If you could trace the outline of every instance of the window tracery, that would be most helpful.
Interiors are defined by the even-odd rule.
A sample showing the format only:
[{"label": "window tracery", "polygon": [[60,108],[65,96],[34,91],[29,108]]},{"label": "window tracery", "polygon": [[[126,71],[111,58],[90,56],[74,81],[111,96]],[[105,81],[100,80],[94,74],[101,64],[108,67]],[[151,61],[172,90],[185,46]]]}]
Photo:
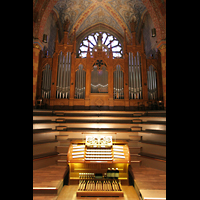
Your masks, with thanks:
[{"label": "window tracery", "polygon": [[102,36],[101,40],[102,42],[102,51],[106,52],[109,56],[110,50],[110,48],[112,48],[113,58],[122,58],[123,56],[123,51],[122,46],[118,39],[114,36],[109,33],[105,32],[95,32],[85,37],[80,44],[78,52],[78,57],[86,58],[88,49],[89,47],[90,54],[92,57],[92,53],[97,50],[99,44],[98,43],[98,36]]}]

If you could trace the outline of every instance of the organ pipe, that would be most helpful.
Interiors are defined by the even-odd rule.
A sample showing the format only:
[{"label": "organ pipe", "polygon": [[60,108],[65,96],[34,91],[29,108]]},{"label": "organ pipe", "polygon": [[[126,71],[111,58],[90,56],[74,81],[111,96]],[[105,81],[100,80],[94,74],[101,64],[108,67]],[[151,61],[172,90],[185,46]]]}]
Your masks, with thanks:
[{"label": "organ pipe", "polygon": [[130,52],[129,55],[129,99],[142,99],[142,87],[141,70],[141,59],[138,51],[135,57],[134,57],[132,52]]},{"label": "organ pipe", "polygon": [[137,51],[138,61],[138,71],[139,75],[138,73],[139,81],[139,91],[140,97],[142,100],[142,87],[141,74],[141,58],[138,52]]},{"label": "organ pipe", "polygon": [[157,90],[156,71],[155,71],[153,66],[151,65],[150,64],[148,71],[147,70],[147,75],[148,91],[148,98],[151,100],[155,99],[154,100],[157,98]]},{"label": "organ pipe", "polygon": [[42,81],[43,79],[42,86],[42,97],[45,98],[50,98],[51,86],[51,71],[49,63],[48,65],[47,63],[43,71],[43,76]]},{"label": "organ pipe", "polygon": [[123,71],[121,71],[121,69],[120,65],[117,65],[116,68],[116,72],[115,70],[113,75],[114,79],[114,85],[113,89],[114,89],[113,91],[114,95],[114,99],[122,99],[124,98],[123,89]]},{"label": "organ pipe", "polygon": [[93,68],[92,72],[91,73],[91,93],[107,93],[108,91],[108,72],[106,70],[106,66],[102,66],[102,69],[97,69],[97,68],[96,64]]},{"label": "organ pipe", "polygon": [[66,61],[67,59],[66,64],[66,68],[65,72],[66,80],[65,91],[66,99],[68,95],[68,90],[67,92],[68,88],[67,86],[69,86],[68,79],[68,75],[69,61],[69,53],[67,53]]},{"label": "organ pipe", "polygon": [[83,69],[83,67],[84,66],[80,65],[78,70],[76,72],[75,89],[75,98],[80,99],[84,99],[85,97],[85,79],[86,73]]},{"label": "organ pipe", "polygon": [[69,52],[65,55],[61,52],[59,56],[58,63],[58,69],[57,84],[56,88],[57,94],[56,98],[69,98],[70,89],[70,85],[71,69],[71,53]]}]

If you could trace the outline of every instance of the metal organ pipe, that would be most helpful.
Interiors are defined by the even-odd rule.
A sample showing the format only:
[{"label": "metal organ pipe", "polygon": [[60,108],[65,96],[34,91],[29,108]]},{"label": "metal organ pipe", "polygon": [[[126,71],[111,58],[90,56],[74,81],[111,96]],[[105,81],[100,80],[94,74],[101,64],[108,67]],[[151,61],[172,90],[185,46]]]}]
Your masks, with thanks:
[{"label": "metal organ pipe", "polygon": [[116,72],[115,70],[113,74],[114,80],[114,92],[113,90],[114,94],[114,99],[122,99],[124,98],[123,91],[123,71],[121,71],[121,66],[119,65],[116,66]]},{"label": "metal organ pipe", "polygon": [[139,76],[138,74],[139,78],[139,89],[140,99],[142,99],[142,88],[141,75],[141,58],[138,52],[138,70]]},{"label": "metal organ pipe", "polygon": [[68,67],[69,63],[68,65],[69,61],[69,54],[68,52],[66,57],[65,64],[65,68],[64,75],[65,73],[64,87],[64,94],[66,97],[67,98],[68,91],[67,93],[68,87]]},{"label": "metal organ pipe", "polygon": [[77,98],[77,74],[78,74],[76,70],[75,77],[75,98]]},{"label": "metal organ pipe", "polygon": [[155,71],[153,66],[151,65],[150,64],[149,69],[147,72],[147,76],[148,90],[148,97],[150,100],[158,98],[157,97],[157,86],[156,79],[157,81],[156,71]]},{"label": "metal organ pipe", "polygon": [[132,62],[132,73],[133,87],[132,85],[133,89],[133,96],[134,94],[133,98],[136,99],[136,79],[135,66],[135,60],[133,56],[132,60],[133,64]]},{"label": "metal organ pipe", "polygon": [[57,78],[57,87],[56,85],[57,93],[57,98],[59,98],[59,91],[60,77],[60,70],[61,66],[60,68],[61,63],[62,53],[62,51],[59,55],[58,63],[58,67]]},{"label": "metal organ pipe", "polygon": [[131,94],[130,98],[133,99],[133,88],[134,88],[133,84],[134,86],[133,81],[133,53],[130,53],[131,60],[130,58],[131,62],[130,63],[130,69],[131,69],[130,73],[131,77],[131,81],[130,84],[131,82],[130,89]]},{"label": "metal organ pipe", "polygon": [[43,79],[42,86],[42,97],[45,98],[50,98],[51,86],[51,72],[50,65],[48,64],[46,64],[44,70],[43,69],[43,74],[42,81]]},{"label": "metal organ pipe", "polygon": [[131,94],[130,91],[130,87],[131,89],[130,85],[131,81],[130,82],[131,73],[130,75],[131,70],[131,66],[130,65],[131,61],[130,52],[129,53],[129,74],[128,72],[129,76],[129,99]]},{"label": "metal organ pipe", "polygon": [[132,52],[130,52],[129,55],[129,98],[132,99],[142,99],[142,87],[141,70],[141,60],[139,52],[137,52],[135,57],[134,57]]},{"label": "metal organ pipe", "polygon": [[57,87],[56,86],[57,94],[57,98],[69,98],[70,82],[70,81],[71,69],[70,71],[71,66],[70,62],[71,54],[70,52],[67,52],[66,56],[62,54],[62,51],[59,56],[58,62],[58,66]]},{"label": "metal organ pipe", "polygon": [[83,64],[82,66],[81,64],[76,72],[75,88],[75,98],[80,99],[84,99],[85,97],[85,79],[86,73],[83,69]]},{"label": "metal organ pipe", "polygon": [[117,75],[117,80],[116,78],[117,84],[117,98],[118,100],[119,89],[119,85],[118,87],[119,81],[119,79],[118,70],[116,71]]},{"label": "metal organ pipe", "polygon": [[138,72],[137,59],[137,55],[135,58],[135,70],[136,84],[136,98],[137,100],[139,95],[138,94],[139,91],[138,88]]}]

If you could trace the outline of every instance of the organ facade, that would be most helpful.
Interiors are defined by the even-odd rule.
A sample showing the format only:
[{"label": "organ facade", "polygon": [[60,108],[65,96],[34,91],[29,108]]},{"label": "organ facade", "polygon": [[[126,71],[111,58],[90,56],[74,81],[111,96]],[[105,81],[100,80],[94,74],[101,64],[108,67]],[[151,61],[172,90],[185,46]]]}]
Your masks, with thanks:
[{"label": "organ facade", "polygon": [[126,38],[126,30],[124,30],[124,37],[120,39],[117,34],[111,34],[105,31],[98,31],[89,33],[84,39],[77,41],[75,29],[72,35],[69,36],[67,29],[64,29],[64,38],[59,43],[57,34],[54,53],[51,58],[46,53],[44,57],[41,50],[39,62],[37,88],[37,99],[42,99],[47,108],[82,109],[135,110],[141,105],[148,108],[149,103],[156,103],[163,100],[161,62],[159,51],[158,50],[154,58],[146,58],[144,47],[144,41],[142,33],[140,43],[136,41],[135,37],[136,33],[134,29],[132,31],[132,43],[127,45]]}]

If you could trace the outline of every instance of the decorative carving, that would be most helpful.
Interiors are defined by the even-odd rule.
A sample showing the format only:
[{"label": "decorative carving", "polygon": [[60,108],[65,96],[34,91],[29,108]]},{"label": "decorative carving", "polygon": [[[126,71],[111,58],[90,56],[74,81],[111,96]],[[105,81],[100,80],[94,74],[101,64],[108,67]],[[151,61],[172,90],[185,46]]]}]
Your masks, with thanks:
[{"label": "decorative carving", "polygon": [[164,44],[160,46],[159,49],[160,50],[166,49],[166,44]]},{"label": "decorative carving", "polygon": [[40,47],[37,43],[33,43],[33,48],[41,49],[40,48]]},{"label": "decorative carving", "polygon": [[96,106],[101,106],[105,103],[104,102],[102,99],[98,98],[97,98],[94,103],[95,103]]},{"label": "decorative carving", "polygon": [[101,70],[102,69],[102,65],[103,66],[107,67],[105,63],[104,64],[102,60],[98,60],[93,64],[92,69],[94,66],[98,66],[98,70]]}]

